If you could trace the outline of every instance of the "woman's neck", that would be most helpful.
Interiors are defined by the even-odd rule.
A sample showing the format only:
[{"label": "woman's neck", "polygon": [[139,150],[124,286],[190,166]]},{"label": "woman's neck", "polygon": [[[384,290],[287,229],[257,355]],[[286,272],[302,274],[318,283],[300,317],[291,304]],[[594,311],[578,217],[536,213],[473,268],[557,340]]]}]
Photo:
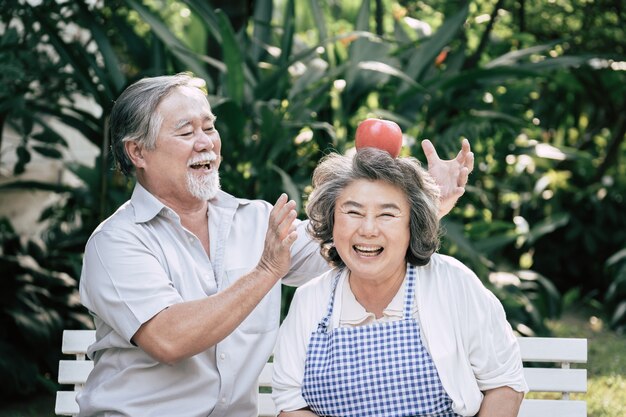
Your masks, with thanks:
[{"label": "woman's neck", "polygon": [[373,313],[377,319],[382,317],[384,309],[389,305],[397,293],[404,280],[406,273],[406,266],[387,278],[377,281],[361,279],[354,277],[350,274],[348,278],[348,282],[353,293],[357,301],[364,307],[366,311]]}]

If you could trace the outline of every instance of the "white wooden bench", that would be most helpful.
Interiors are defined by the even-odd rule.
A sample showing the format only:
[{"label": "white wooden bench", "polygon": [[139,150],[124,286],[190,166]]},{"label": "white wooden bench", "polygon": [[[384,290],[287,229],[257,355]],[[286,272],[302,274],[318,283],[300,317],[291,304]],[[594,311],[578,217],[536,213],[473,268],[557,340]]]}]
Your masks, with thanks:
[{"label": "white wooden bench", "polygon": [[[551,392],[560,393],[560,399],[524,399],[518,417],[587,417],[586,401],[570,399],[570,393],[585,393],[587,389],[587,369],[573,369],[569,366],[574,363],[585,364],[587,360],[587,340],[574,338],[550,338],[531,337],[518,339],[524,364],[525,376],[531,392]],[[73,416],[78,413],[78,406],[75,400],[76,392],[81,389],[94,364],[85,357],[86,348],[95,341],[95,331],[87,330],[65,330],[63,336],[62,353],[75,356],[73,360],[60,360],[58,382],[61,384],[74,386],[74,391],[57,391],[55,410],[56,415]],[[273,363],[267,363],[259,378],[259,416],[264,417],[275,416],[275,411],[270,391]],[[546,368],[544,364],[550,364]]]},{"label": "white wooden bench", "polygon": [[[587,364],[587,339],[571,338],[551,338],[529,337],[527,338],[518,338],[522,359],[525,363],[524,370],[526,380],[531,392],[552,392],[561,393],[560,399],[551,400],[545,399],[524,399],[518,417],[587,417],[587,405],[585,400],[571,400],[570,393],[587,393],[587,369],[572,369],[570,364]],[[559,367],[530,367],[528,363],[555,364]]]}]

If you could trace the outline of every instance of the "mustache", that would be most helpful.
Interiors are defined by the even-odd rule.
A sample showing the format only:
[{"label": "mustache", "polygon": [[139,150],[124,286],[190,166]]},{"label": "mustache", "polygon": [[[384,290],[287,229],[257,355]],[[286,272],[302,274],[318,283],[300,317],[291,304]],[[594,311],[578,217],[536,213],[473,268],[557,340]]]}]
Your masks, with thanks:
[{"label": "mustache", "polygon": [[218,159],[216,153],[211,151],[212,152],[204,152],[195,156],[191,159],[188,161],[188,165],[192,165],[201,162],[207,161],[212,162]]}]

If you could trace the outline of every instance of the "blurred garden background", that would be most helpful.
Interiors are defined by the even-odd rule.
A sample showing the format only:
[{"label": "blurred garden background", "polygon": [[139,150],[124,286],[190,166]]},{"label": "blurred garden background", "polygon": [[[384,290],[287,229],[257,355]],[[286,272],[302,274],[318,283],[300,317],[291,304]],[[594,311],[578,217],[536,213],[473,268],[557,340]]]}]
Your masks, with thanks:
[{"label": "blurred garden background", "polygon": [[[626,417],[626,71],[626,4],[619,0],[187,0],[0,0],[0,381],[0,416],[52,416],[62,329],[92,327],[89,317],[80,304],[77,291],[83,248],[91,231],[129,197],[133,184],[114,170],[107,136],[107,120],[114,100],[124,88],[141,77],[190,71],[205,80],[223,145],[222,188],[236,196],[274,201],[283,190],[298,202],[302,214],[312,170],[319,158],[333,149],[343,153],[352,147],[356,125],[367,116],[395,120],[405,132],[403,152],[425,161],[419,142],[431,138],[441,157],[453,157],[464,137],[470,140],[477,161],[465,194],[444,222],[446,234],[440,251],[462,259],[504,303],[511,324],[520,335],[563,335],[589,338],[589,416]],[[294,289],[284,287],[283,302],[285,311]]]}]

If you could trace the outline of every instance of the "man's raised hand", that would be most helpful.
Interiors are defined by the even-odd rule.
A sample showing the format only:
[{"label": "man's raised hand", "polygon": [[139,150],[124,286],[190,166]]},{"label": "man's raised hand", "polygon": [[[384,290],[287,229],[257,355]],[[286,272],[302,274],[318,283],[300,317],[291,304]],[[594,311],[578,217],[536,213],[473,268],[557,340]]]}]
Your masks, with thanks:
[{"label": "man's raised hand", "polygon": [[283,193],[278,199],[271,211],[265,240],[264,249],[258,267],[279,279],[283,277],[289,270],[291,259],[290,248],[297,238],[297,234],[294,222],[297,216],[296,209],[296,203],[292,200],[288,200],[287,195]]}]

